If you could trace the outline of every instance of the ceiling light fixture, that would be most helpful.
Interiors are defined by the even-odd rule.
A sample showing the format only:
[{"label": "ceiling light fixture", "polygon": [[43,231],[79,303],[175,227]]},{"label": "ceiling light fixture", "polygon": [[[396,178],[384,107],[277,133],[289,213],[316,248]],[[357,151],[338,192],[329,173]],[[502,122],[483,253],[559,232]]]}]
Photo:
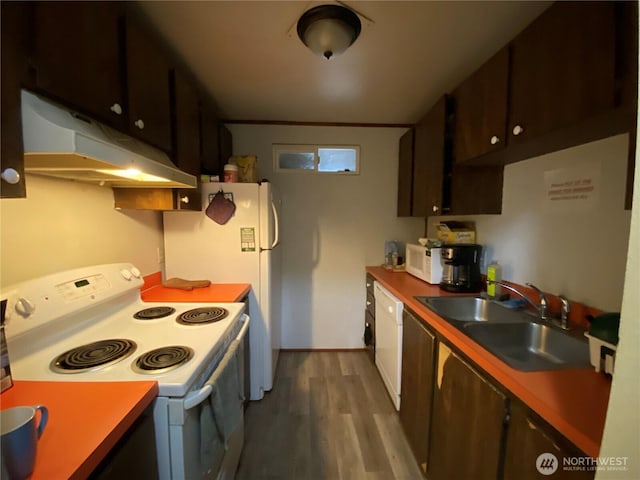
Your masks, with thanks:
[{"label": "ceiling light fixture", "polygon": [[324,56],[327,60],[345,51],[358,37],[361,31],[361,23],[358,15],[348,8],[338,5],[320,5],[305,12],[297,22],[297,33],[303,43],[315,53]]}]

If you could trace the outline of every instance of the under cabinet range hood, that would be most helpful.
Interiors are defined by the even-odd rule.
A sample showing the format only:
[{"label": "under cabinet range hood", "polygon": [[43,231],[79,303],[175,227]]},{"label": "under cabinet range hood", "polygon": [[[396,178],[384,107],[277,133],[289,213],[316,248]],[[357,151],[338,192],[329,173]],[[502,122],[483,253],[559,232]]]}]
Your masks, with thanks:
[{"label": "under cabinet range hood", "polygon": [[21,94],[25,172],[92,183],[114,187],[136,187],[197,188],[197,178],[178,169],[164,152],[62,106],[23,90]]}]

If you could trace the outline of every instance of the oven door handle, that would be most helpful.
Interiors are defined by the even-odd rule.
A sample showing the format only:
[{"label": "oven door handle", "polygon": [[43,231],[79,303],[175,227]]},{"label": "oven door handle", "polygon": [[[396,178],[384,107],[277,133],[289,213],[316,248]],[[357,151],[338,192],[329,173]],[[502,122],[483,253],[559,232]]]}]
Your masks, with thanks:
[{"label": "oven door handle", "polygon": [[183,407],[185,411],[193,408],[206,400],[211,394],[213,389],[211,385],[206,385],[196,392],[192,392],[186,396],[183,402]]},{"label": "oven door handle", "polygon": [[240,330],[235,339],[237,341],[241,341],[245,335],[250,323],[250,318],[247,314],[243,314],[242,317],[242,321],[243,325]]},{"label": "oven door handle", "polygon": [[[207,384],[197,391],[187,394],[183,402],[183,407],[185,411],[195,407],[205,401],[211,394],[213,389],[211,385]],[[249,326],[250,320],[248,315],[242,314],[243,324],[234,341],[241,341],[245,335]]]}]

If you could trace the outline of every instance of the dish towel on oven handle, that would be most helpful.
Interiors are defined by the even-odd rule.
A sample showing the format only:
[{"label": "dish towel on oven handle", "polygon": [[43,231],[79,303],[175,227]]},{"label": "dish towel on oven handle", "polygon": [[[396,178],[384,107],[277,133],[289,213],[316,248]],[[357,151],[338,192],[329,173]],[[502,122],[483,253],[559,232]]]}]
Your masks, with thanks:
[{"label": "dish towel on oven handle", "polygon": [[240,424],[244,398],[241,391],[242,384],[239,377],[237,353],[240,341],[235,339],[230,345],[225,355],[205,385],[211,385],[212,391],[208,401],[204,401],[200,416],[201,438],[201,465],[207,470],[213,465],[218,466],[221,462],[225,452],[228,448],[228,441],[232,434]]}]

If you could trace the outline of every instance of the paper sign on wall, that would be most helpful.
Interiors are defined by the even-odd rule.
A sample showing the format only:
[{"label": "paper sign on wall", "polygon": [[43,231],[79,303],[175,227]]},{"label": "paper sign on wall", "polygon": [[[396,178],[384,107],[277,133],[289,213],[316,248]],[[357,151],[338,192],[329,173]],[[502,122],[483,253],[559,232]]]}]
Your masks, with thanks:
[{"label": "paper sign on wall", "polygon": [[255,231],[255,227],[244,227],[240,229],[241,239],[241,252],[252,252],[256,251]]},{"label": "paper sign on wall", "polygon": [[559,211],[579,211],[593,209],[599,202],[600,191],[602,187],[601,182],[601,171],[599,163],[590,163],[576,167],[544,171],[545,191],[545,204],[550,210]]}]

